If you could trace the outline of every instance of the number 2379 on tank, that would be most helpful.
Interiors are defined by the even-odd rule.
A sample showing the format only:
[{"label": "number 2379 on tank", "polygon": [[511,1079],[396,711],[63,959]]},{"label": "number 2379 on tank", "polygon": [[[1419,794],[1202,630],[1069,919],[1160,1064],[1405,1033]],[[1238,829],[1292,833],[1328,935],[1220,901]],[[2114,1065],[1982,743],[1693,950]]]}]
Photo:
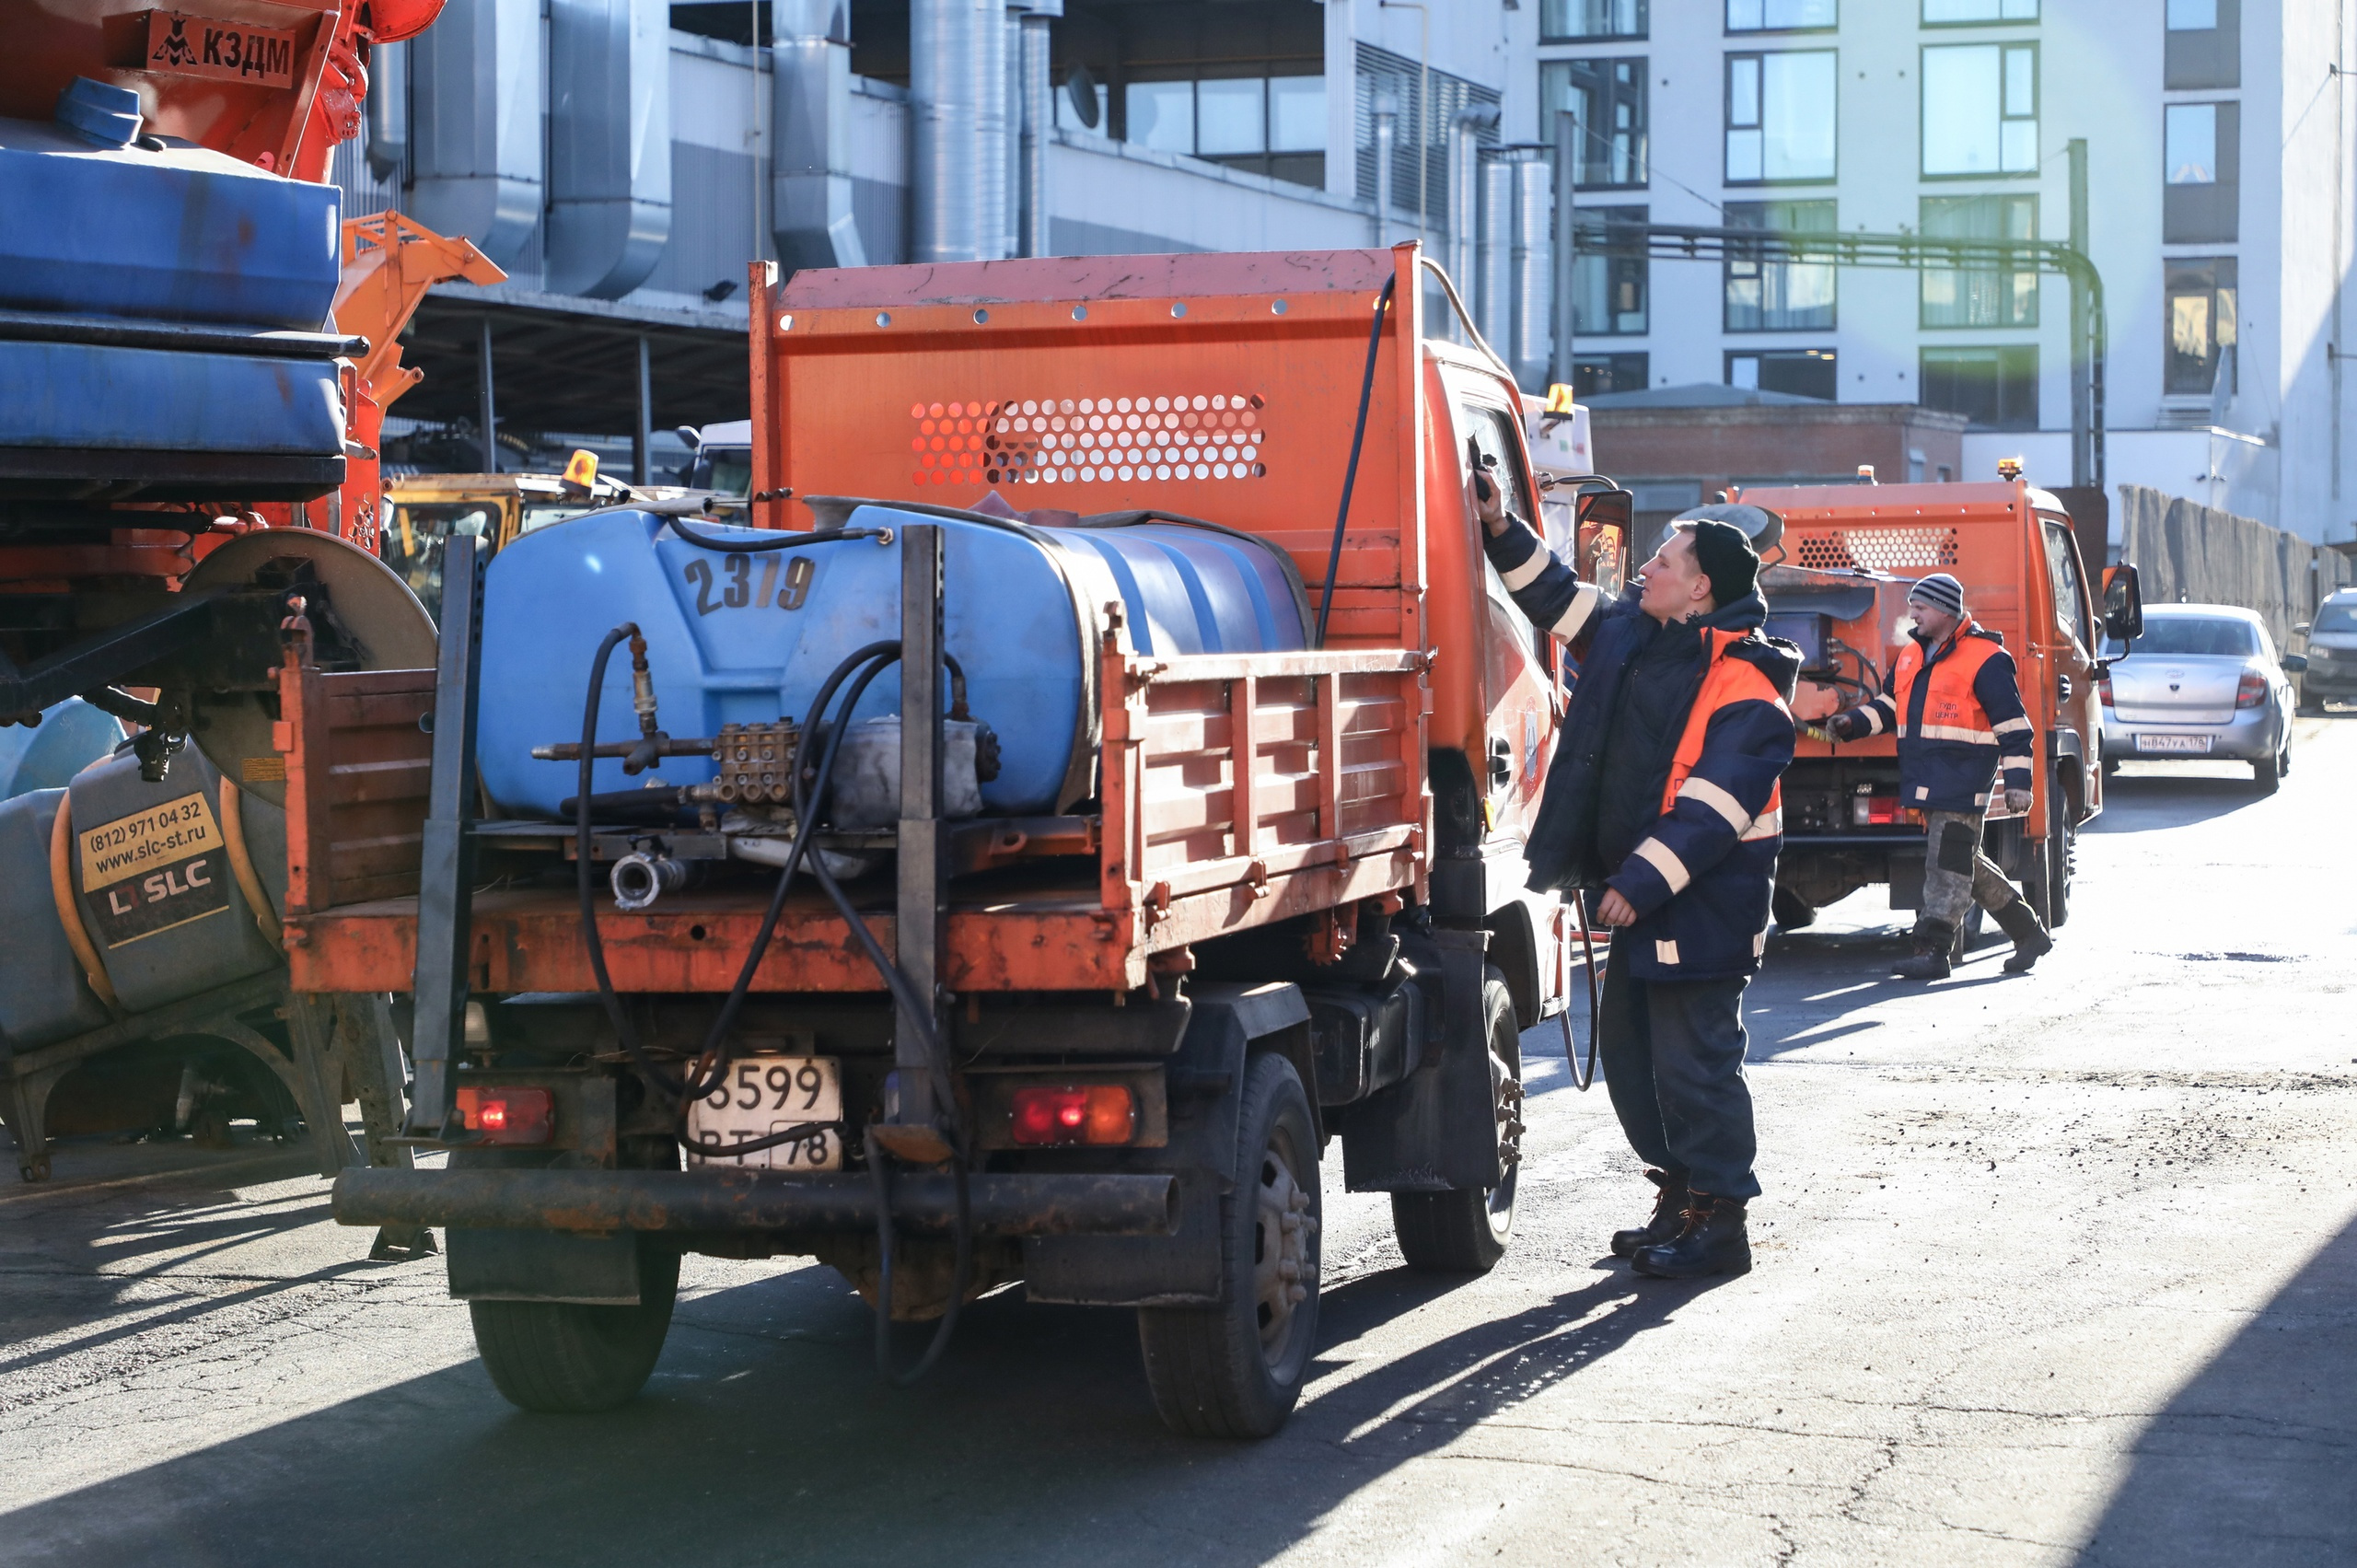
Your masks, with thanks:
[{"label": "number 2379 on tank", "polygon": [[[752,1143],[810,1123],[839,1123],[842,1115],[840,1065],[834,1058],[760,1056],[735,1062],[726,1079],[692,1106],[688,1131],[694,1142],[706,1145]],[[689,1156],[692,1164],[832,1172],[842,1167],[843,1145],[838,1126],[816,1127],[806,1136],[735,1156]]]}]

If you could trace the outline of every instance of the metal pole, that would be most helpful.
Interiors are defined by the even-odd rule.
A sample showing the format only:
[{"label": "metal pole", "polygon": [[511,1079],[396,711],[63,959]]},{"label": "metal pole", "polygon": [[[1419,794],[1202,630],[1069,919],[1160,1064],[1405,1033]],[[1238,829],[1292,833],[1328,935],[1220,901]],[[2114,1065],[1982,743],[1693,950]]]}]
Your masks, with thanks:
[{"label": "metal pole", "polygon": [[482,471],[493,474],[500,470],[495,437],[493,344],[491,320],[487,314],[481,320],[479,364],[479,413]]},{"label": "metal pole", "polygon": [[[2092,360],[2087,290],[2075,269],[2070,275],[2071,406],[2071,464],[2073,486],[2085,486],[2100,482],[2095,476]],[[2083,258],[2089,253],[2087,141],[2074,137],[2066,144],[2069,162],[2070,245]]]},{"label": "metal pole", "polygon": [[653,427],[650,339],[643,333],[636,338],[636,419],[633,436],[633,483],[644,487],[652,482],[651,436]]},{"label": "metal pole", "polygon": [[761,134],[761,54],[760,40],[761,0],[749,0],[749,65],[751,71],[749,87],[749,120],[746,135],[750,168],[750,254],[758,259],[765,252],[761,217],[761,190],[762,182]]},{"label": "metal pole", "polygon": [[[897,855],[896,958],[916,994],[933,1005],[935,1029],[943,1026],[938,974],[945,887],[941,805],[943,784],[943,528],[937,524],[911,524],[899,529],[901,553],[900,770]],[[902,1016],[894,1032],[899,1123],[931,1127],[938,1123],[946,1086],[939,1085],[919,1021]]]},{"label": "metal pole", "polygon": [[427,819],[423,823],[415,961],[412,979],[414,1090],[408,1126],[413,1135],[438,1137],[453,1112],[454,1069],[464,1054],[464,1023],[469,994],[470,907],[475,859],[472,835],[480,665],[482,561],[475,535],[451,533],[446,544]]},{"label": "metal pole", "polygon": [[1378,92],[1373,111],[1376,168],[1376,212],[1374,245],[1379,249],[1387,244],[1390,198],[1392,185],[1397,110],[1396,99],[1389,92]]},{"label": "metal pole", "polygon": [[1557,384],[1575,385],[1576,257],[1578,246],[1575,201],[1581,127],[1576,111],[1558,110],[1555,115],[1553,144],[1555,191],[1554,250],[1558,261],[1553,279],[1554,336],[1550,379]]}]

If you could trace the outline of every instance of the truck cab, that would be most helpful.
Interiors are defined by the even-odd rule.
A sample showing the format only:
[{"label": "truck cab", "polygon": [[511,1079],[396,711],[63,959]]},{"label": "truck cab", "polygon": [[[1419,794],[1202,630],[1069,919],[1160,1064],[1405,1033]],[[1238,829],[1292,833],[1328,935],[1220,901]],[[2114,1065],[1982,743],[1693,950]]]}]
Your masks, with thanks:
[{"label": "truck cab", "polygon": [[[1805,658],[1794,711],[1805,723],[1863,703],[1881,692],[1911,625],[1905,596],[1916,578],[1944,571],[1961,580],[1972,620],[2001,634],[2014,661],[2035,738],[2034,804],[2021,815],[1993,801],[1985,848],[2050,926],[2068,921],[2074,835],[2102,809],[2099,651],[2108,624],[2134,614],[2132,569],[2116,568],[2117,592],[2097,586],[2080,553],[2070,512],[2055,494],[2015,479],[1992,483],[1752,487],[1739,496],[1782,519],[1782,540],[1763,554],[1762,589],[1770,604],[1769,632],[1798,643]],[[1887,735],[1837,746],[1803,737],[1783,786],[1786,842],[1779,874],[1776,918],[1788,928],[1808,923],[1816,910],[1870,884],[1887,884],[1893,910],[1920,908],[1925,841],[1922,821],[1900,804],[1896,740]]]}]

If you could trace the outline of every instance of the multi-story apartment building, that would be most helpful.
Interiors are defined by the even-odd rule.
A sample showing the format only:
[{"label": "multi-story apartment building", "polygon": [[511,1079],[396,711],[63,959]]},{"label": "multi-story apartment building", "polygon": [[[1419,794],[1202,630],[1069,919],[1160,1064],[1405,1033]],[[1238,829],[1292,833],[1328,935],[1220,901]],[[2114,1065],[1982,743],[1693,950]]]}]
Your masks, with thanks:
[{"label": "multi-story apartment building", "polygon": [[[1857,403],[1923,403],[1969,417],[1957,478],[1986,476],[2003,454],[2058,482],[2070,474],[2069,287],[2032,270],[1954,273],[1580,254],[1571,264],[1569,339],[1558,343],[1554,192],[1567,182],[1582,236],[1655,224],[2056,240],[2070,236],[2068,145],[2087,144],[2089,250],[2106,286],[2107,475],[2257,516],[2319,540],[2357,533],[2339,348],[2351,239],[2350,0],[451,0],[437,28],[381,65],[369,134],[338,166],[357,212],[392,203],[480,242],[512,275],[502,288],[438,290],[412,340],[439,389],[401,410],[427,423],[474,420],[487,362],[505,429],[609,431],[727,414],[744,319],[743,261],[762,255],[789,266],[1023,255],[1353,245],[1423,234],[1458,276],[1483,331],[1536,389],[1569,357],[1583,392],[1606,397],[1712,384]],[[1573,179],[1558,181],[1553,147],[1562,113],[1574,116]]]}]

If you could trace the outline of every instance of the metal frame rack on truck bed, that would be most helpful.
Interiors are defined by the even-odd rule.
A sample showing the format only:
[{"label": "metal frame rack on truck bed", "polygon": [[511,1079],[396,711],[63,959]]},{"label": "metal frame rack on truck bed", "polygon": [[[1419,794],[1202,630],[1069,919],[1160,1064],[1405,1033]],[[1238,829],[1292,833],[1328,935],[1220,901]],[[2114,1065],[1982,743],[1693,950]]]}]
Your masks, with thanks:
[{"label": "metal frame rack on truck bed", "polygon": [[[529,1408],[598,1409],[634,1393],[661,1347],[681,1252],[816,1255],[877,1302],[881,1357],[892,1318],[937,1319],[929,1362],[968,1298],[1019,1277],[1032,1299],[1134,1307],[1157,1407],[1181,1431],[1241,1436],[1274,1431],[1298,1397],[1316,1329],[1321,1151],[1339,1136],[1346,1186],[1391,1192],[1404,1252],[1423,1266],[1486,1269],[1509,1239],[1520,1128],[1519,1029],[1562,1007],[1578,916],[1524,889],[1520,849],[1566,688],[1554,644],[1518,616],[1479,548],[1466,487],[1477,459],[1535,516],[1518,391],[1491,355],[1424,333],[1422,260],[1398,250],[1039,261],[754,275],[754,529],[628,507],[542,528],[484,567],[451,542],[439,671],[323,672],[295,636],[280,678],[290,808],[289,958],[305,992],[416,992],[414,1140],[451,1150],[448,1169],[346,1171],[334,1202],[345,1223],[439,1224],[489,1371]],[[1074,698],[1062,719],[1008,693],[1063,658]],[[1018,812],[987,804],[1049,740],[1044,792]],[[377,798],[368,784],[430,759],[432,800]],[[558,675],[588,681],[586,724],[540,717]],[[1242,563],[1242,621],[1221,622],[1221,573]],[[850,755],[880,725],[883,796]],[[424,870],[376,847],[422,831]],[[604,673],[627,642],[630,699]],[[877,679],[898,696],[846,723]]]}]

